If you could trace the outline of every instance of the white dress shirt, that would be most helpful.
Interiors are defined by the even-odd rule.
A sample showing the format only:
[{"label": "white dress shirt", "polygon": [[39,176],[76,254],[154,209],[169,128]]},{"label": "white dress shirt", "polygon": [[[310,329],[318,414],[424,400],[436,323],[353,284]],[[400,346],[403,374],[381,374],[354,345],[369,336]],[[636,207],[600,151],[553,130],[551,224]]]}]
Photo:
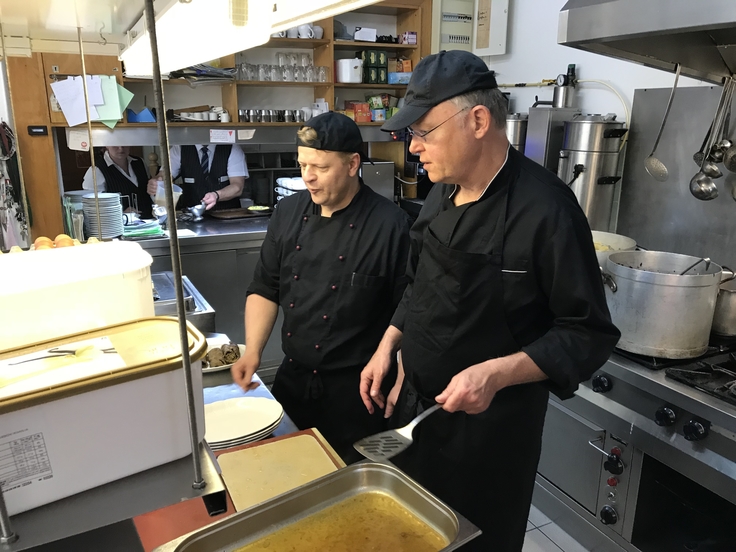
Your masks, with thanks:
[{"label": "white dress shirt", "polygon": [[[128,156],[128,174],[116,164],[114,162],[107,151],[105,151],[103,158],[108,167],[113,166],[124,176],[135,185],[144,189],[147,187],[147,181],[143,183],[139,183],[133,170],[131,162],[134,161],[132,157]],[[90,167],[85,174],[83,180],[82,187],[86,190],[94,191],[92,171],[92,167]],[[106,182],[104,176],[98,167],[96,170],[98,191],[102,192],[106,191]]]}]

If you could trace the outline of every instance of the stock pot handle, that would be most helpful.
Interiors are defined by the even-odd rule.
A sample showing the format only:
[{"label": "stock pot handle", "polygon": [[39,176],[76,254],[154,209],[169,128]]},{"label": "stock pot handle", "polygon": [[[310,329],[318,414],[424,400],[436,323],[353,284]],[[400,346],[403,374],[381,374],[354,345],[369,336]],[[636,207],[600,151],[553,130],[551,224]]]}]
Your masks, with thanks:
[{"label": "stock pot handle", "polygon": [[722,267],[722,278],[720,283],[722,284],[730,281],[736,279],[736,274],[733,270],[728,267],[724,265]]},{"label": "stock pot handle", "polygon": [[602,279],[604,284],[609,286],[609,287],[613,293],[617,292],[617,285],[612,276],[612,275],[608,274],[608,273],[601,271],[602,275]]}]

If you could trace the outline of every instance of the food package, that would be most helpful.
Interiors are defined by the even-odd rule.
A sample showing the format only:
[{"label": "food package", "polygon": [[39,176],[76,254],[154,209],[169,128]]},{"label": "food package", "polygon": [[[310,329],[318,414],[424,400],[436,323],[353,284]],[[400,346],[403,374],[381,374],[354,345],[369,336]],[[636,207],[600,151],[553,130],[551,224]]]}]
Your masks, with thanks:
[{"label": "food package", "polygon": [[414,31],[408,31],[399,35],[399,42],[402,44],[417,45],[417,33]]},{"label": "food package", "polygon": [[373,95],[375,96],[370,96],[366,98],[366,100],[372,110],[384,108],[384,104],[383,99],[380,95]]},{"label": "food package", "polygon": [[389,72],[387,77],[388,83],[393,85],[398,84],[409,84],[411,77],[412,73],[400,72],[393,73]]},{"label": "food package", "polygon": [[228,344],[224,344],[221,346],[221,350],[224,356],[225,364],[232,364],[240,358],[239,347],[235,344],[230,343]]},{"label": "food package", "polygon": [[373,109],[371,110],[372,120],[374,122],[385,121],[386,119],[386,111],[383,107],[379,109]]}]

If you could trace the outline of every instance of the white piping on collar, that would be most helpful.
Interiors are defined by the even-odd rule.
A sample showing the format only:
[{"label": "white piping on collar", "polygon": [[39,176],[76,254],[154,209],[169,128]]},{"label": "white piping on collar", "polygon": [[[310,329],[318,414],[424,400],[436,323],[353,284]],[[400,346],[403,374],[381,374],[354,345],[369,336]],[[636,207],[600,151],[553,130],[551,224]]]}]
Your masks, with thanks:
[{"label": "white piping on collar", "polygon": [[[504,167],[508,160],[509,154],[509,150],[511,146],[510,143],[507,147],[506,155],[503,163],[484,189],[475,201],[479,201],[484,195],[488,189],[500,172]],[[448,199],[452,199],[456,192],[459,186],[455,183],[455,188],[449,196]]]}]

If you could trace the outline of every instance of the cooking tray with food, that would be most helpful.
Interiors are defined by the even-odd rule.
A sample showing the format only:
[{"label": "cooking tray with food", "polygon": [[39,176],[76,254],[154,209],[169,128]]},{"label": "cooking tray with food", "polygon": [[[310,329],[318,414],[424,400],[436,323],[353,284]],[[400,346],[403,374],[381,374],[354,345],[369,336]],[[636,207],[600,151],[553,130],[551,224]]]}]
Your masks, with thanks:
[{"label": "cooking tray with food", "polygon": [[366,461],[349,466],[194,532],[190,533],[157,548],[154,552],[243,552],[289,550],[318,550],[322,552],[382,550],[422,552],[445,552],[455,550],[479,535],[481,531],[452,509],[444,504],[394,466]]}]

